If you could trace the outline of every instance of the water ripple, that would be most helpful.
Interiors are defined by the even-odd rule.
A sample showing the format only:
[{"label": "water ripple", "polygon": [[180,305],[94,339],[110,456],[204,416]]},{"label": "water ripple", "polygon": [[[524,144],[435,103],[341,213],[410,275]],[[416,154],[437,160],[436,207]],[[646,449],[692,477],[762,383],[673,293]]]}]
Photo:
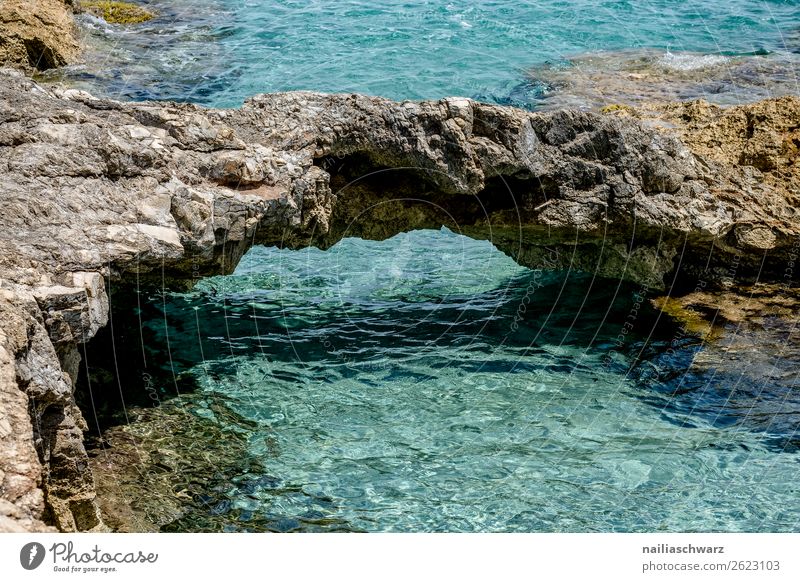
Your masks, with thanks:
[{"label": "water ripple", "polygon": [[[147,319],[148,350],[163,351],[168,331],[174,366],[196,387],[174,400],[201,411],[200,416],[247,437],[250,470],[216,477],[228,486],[208,492],[209,502],[191,507],[165,530],[354,531],[795,531],[800,517],[796,484],[800,401],[794,386],[800,349],[782,321],[769,322],[759,331],[740,330],[719,343],[705,345],[692,337],[676,344],[677,325],[643,304],[627,348],[608,358],[610,347],[635,300],[635,288],[590,284],[590,278],[571,275],[569,295],[560,295],[565,273],[536,274],[546,281],[515,332],[509,328],[532,274],[489,246],[446,232],[419,231],[380,243],[346,240],[329,251],[253,249],[233,276],[205,280],[191,293],[173,295],[152,305],[161,314]],[[422,298],[380,275],[395,270],[421,283]],[[786,352],[776,365],[776,345]],[[593,309],[577,314],[584,302]],[[196,305],[205,317],[195,318]]]}]

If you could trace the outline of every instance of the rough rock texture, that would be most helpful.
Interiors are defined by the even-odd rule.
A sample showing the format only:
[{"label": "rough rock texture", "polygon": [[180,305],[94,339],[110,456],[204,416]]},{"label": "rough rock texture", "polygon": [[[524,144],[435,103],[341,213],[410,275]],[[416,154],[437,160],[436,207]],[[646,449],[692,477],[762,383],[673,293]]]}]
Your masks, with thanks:
[{"label": "rough rock texture", "polygon": [[[408,229],[444,226],[486,240],[533,269],[547,264],[629,279],[662,290],[679,283],[767,280],[784,283],[786,262],[796,259],[800,230],[791,183],[750,164],[772,151],[780,168],[795,166],[797,150],[789,147],[775,153],[760,131],[746,132],[740,144],[745,158],[704,155],[701,135],[712,135],[727,118],[723,112],[709,117],[686,145],[676,137],[682,130],[625,116],[563,111],[537,114],[459,99],[414,103],[359,96],[296,93],[255,96],[241,110],[208,110],[194,106],[158,103],[127,104],[97,99],[81,91],[43,88],[16,72],[0,73],[0,287],[3,294],[0,343],[1,418],[0,498],[14,506],[4,514],[37,528],[43,518],[63,530],[100,528],[93,482],[82,440],[85,425],[72,394],[80,362],[77,346],[88,339],[109,319],[105,285],[190,284],[201,276],[230,272],[251,244],[328,247],[344,236],[384,238]],[[767,102],[741,111],[782,111],[776,132],[786,137],[796,130],[800,101],[787,98],[775,109]]]},{"label": "rough rock texture", "polygon": [[[3,291],[0,297],[0,320],[2,324],[0,331],[0,495],[0,531],[23,531],[27,529],[41,529],[45,527],[38,519],[44,509],[44,497],[40,488],[42,483],[42,468],[34,446],[34,435],[28,408],[28,398],[18,385],[17,374],[16,354],[27,342],[26,328],[20,308],[11,301],[9,293]],[[19,522],[19,527],[14,522]]]},{"label": "rough rock texture", "polygon": [[692,150],[705,158],[730,166],[752,166],[761,172],[766,183],[786,193],[789,201],[796,208],[800,203],[800,162],[797,155],[800,150],[800,112],[797,99],[793,97],[784,97],[746,105],[723,108],[701,101],[682,103],[652,104],[638,112],[639,117],[653,116],[671,122],[678,130],[678,135]]},{"label": "rough rock texture", "polygon": [[[254,97],[240,110],[206,110],[189,105],[129,104],[98,100],[76,90],[48,91],[19,76],[5,75],[0,83],[2,125],[4,214],[0,276],[34,286],[42,273],[96,272],[117,277],[125,271],[180,280],[232,270],[241,254],[253,243],[329,246],[344,234],[381,238],[412,228],[450,223],[468,235],[491,239],[503,250],[534,267],[540,249],[559,245],[567,265],[614,277],[621,276],[664,288],[681,248],[684,252],[682,267],[693,267],[691,250],[715,254],[708,277],[724,279],[731,257],[739,257],[739,274],[757,274],[765,250],[779,263],[791,249],[799,226],[785,186],[765,183],[763,172],[750,165],[733,167],[697,155],[673,136],[632,119],[570,111],[536,114],[459,99],[420,103],[400,103],[360,96],[295,93]],[[797,117],[798,100],[785,100]]]},{"label": "rough rock texture", "polygon": [[79,51],[77,34],[70,7],[62,0],[1,0],[0,5],[0,64],[8,64],[30,71],[51,69],[65,65],[77,58]]},{"label": "rough rock texture", "polygon": [[107,302],[99,275],[75,273],[67,278],[72,286],[48,285],[31,288],[20,287],[4,280],[0,292],[0,400],[0,492],[2,499],[14,505],[21,518],[30,522],[32,528],[44,528],[39,520],[43,517],[63,531],[88,530],[101,525],[95,504],[94,480],[89,468],[83,443],[83,433],[87,427],[73,397],[73,384],[79,362],[76,345],[94,334],[107,316]]}]

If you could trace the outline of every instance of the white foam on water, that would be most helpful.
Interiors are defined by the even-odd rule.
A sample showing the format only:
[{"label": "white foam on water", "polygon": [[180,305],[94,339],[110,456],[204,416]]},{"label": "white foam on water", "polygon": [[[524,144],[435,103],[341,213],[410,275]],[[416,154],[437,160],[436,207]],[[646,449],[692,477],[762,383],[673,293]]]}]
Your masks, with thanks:
[{"label": "white foam on water", "polygon": [[703,55],[688,53],[680,53],[678,54],[667,51],[658,61],[659,64],[670,69],[680,71],[690,71],[709,67],[713,67],[728,62],[730,58],[719,55],[707,54]]}]

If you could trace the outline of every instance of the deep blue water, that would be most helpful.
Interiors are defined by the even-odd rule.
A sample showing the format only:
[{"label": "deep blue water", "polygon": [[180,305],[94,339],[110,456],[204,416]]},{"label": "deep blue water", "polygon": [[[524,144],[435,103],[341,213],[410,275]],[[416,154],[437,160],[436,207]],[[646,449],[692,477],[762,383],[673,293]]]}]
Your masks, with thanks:
[{"label": "deep blue water", "polygon": [[[161,14],[155,21],[134,27],[109,26],[89,16],[83,19],[97,50],[83,66],[75,67],[70,76],[85,81],[91,89],[125,98],[186,100],[217,106],[235,106],[255,93],[294,90],[367,93],[398,99],[439,98],[452,95],[530,106],[551,89],[528,78],[527,71],[547,63],[556,67],[568,66],[570,57],[603,51],[658,49],[666,53],[725,56],[790,52],[799,50],[800,9],[797,0],[572,0],[461,2],[442,0],[387,0],[377,3],[364,0],[312,1],[226,0],[149,0],[145,3]],[[693,56],[678,67],[702,64]]]}]

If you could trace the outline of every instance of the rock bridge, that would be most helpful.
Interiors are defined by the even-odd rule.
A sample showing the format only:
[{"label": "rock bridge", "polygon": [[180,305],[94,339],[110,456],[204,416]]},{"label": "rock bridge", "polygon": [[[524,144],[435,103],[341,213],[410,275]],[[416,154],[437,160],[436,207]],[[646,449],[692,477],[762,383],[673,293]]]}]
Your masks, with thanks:
[{"label": "rock bridge", "polygon": [[[80,364],[78,348],[108,322],[107,281],[123,286],[146,285],[188,286],[201,277],[232,272],[241,256],[254,244],[327,248],[346,235],[379,240],[411,229],[446,227],[471,237],[488,240],[525,267],[579,270],[634,281],[666,292],[732,280],[784,282],[798,252],[796,170],[800,101],[790,98],[692,117],[692,104],[667,107],[656,116],[606,114],[578,111],[536,113],[453,98],[428,102],[396,102],[372,97],[298,92],[257,96],[236,110],[212,110],[186,104],[114,102],[76,90],[43,87],[18,73],[0,71],[0,372],[0,529],[46,529],[43,519],[62,530],[102,528],[82,438],[86,425],[72,395]],[[735,159],[714,153],[738,148]]]}]

